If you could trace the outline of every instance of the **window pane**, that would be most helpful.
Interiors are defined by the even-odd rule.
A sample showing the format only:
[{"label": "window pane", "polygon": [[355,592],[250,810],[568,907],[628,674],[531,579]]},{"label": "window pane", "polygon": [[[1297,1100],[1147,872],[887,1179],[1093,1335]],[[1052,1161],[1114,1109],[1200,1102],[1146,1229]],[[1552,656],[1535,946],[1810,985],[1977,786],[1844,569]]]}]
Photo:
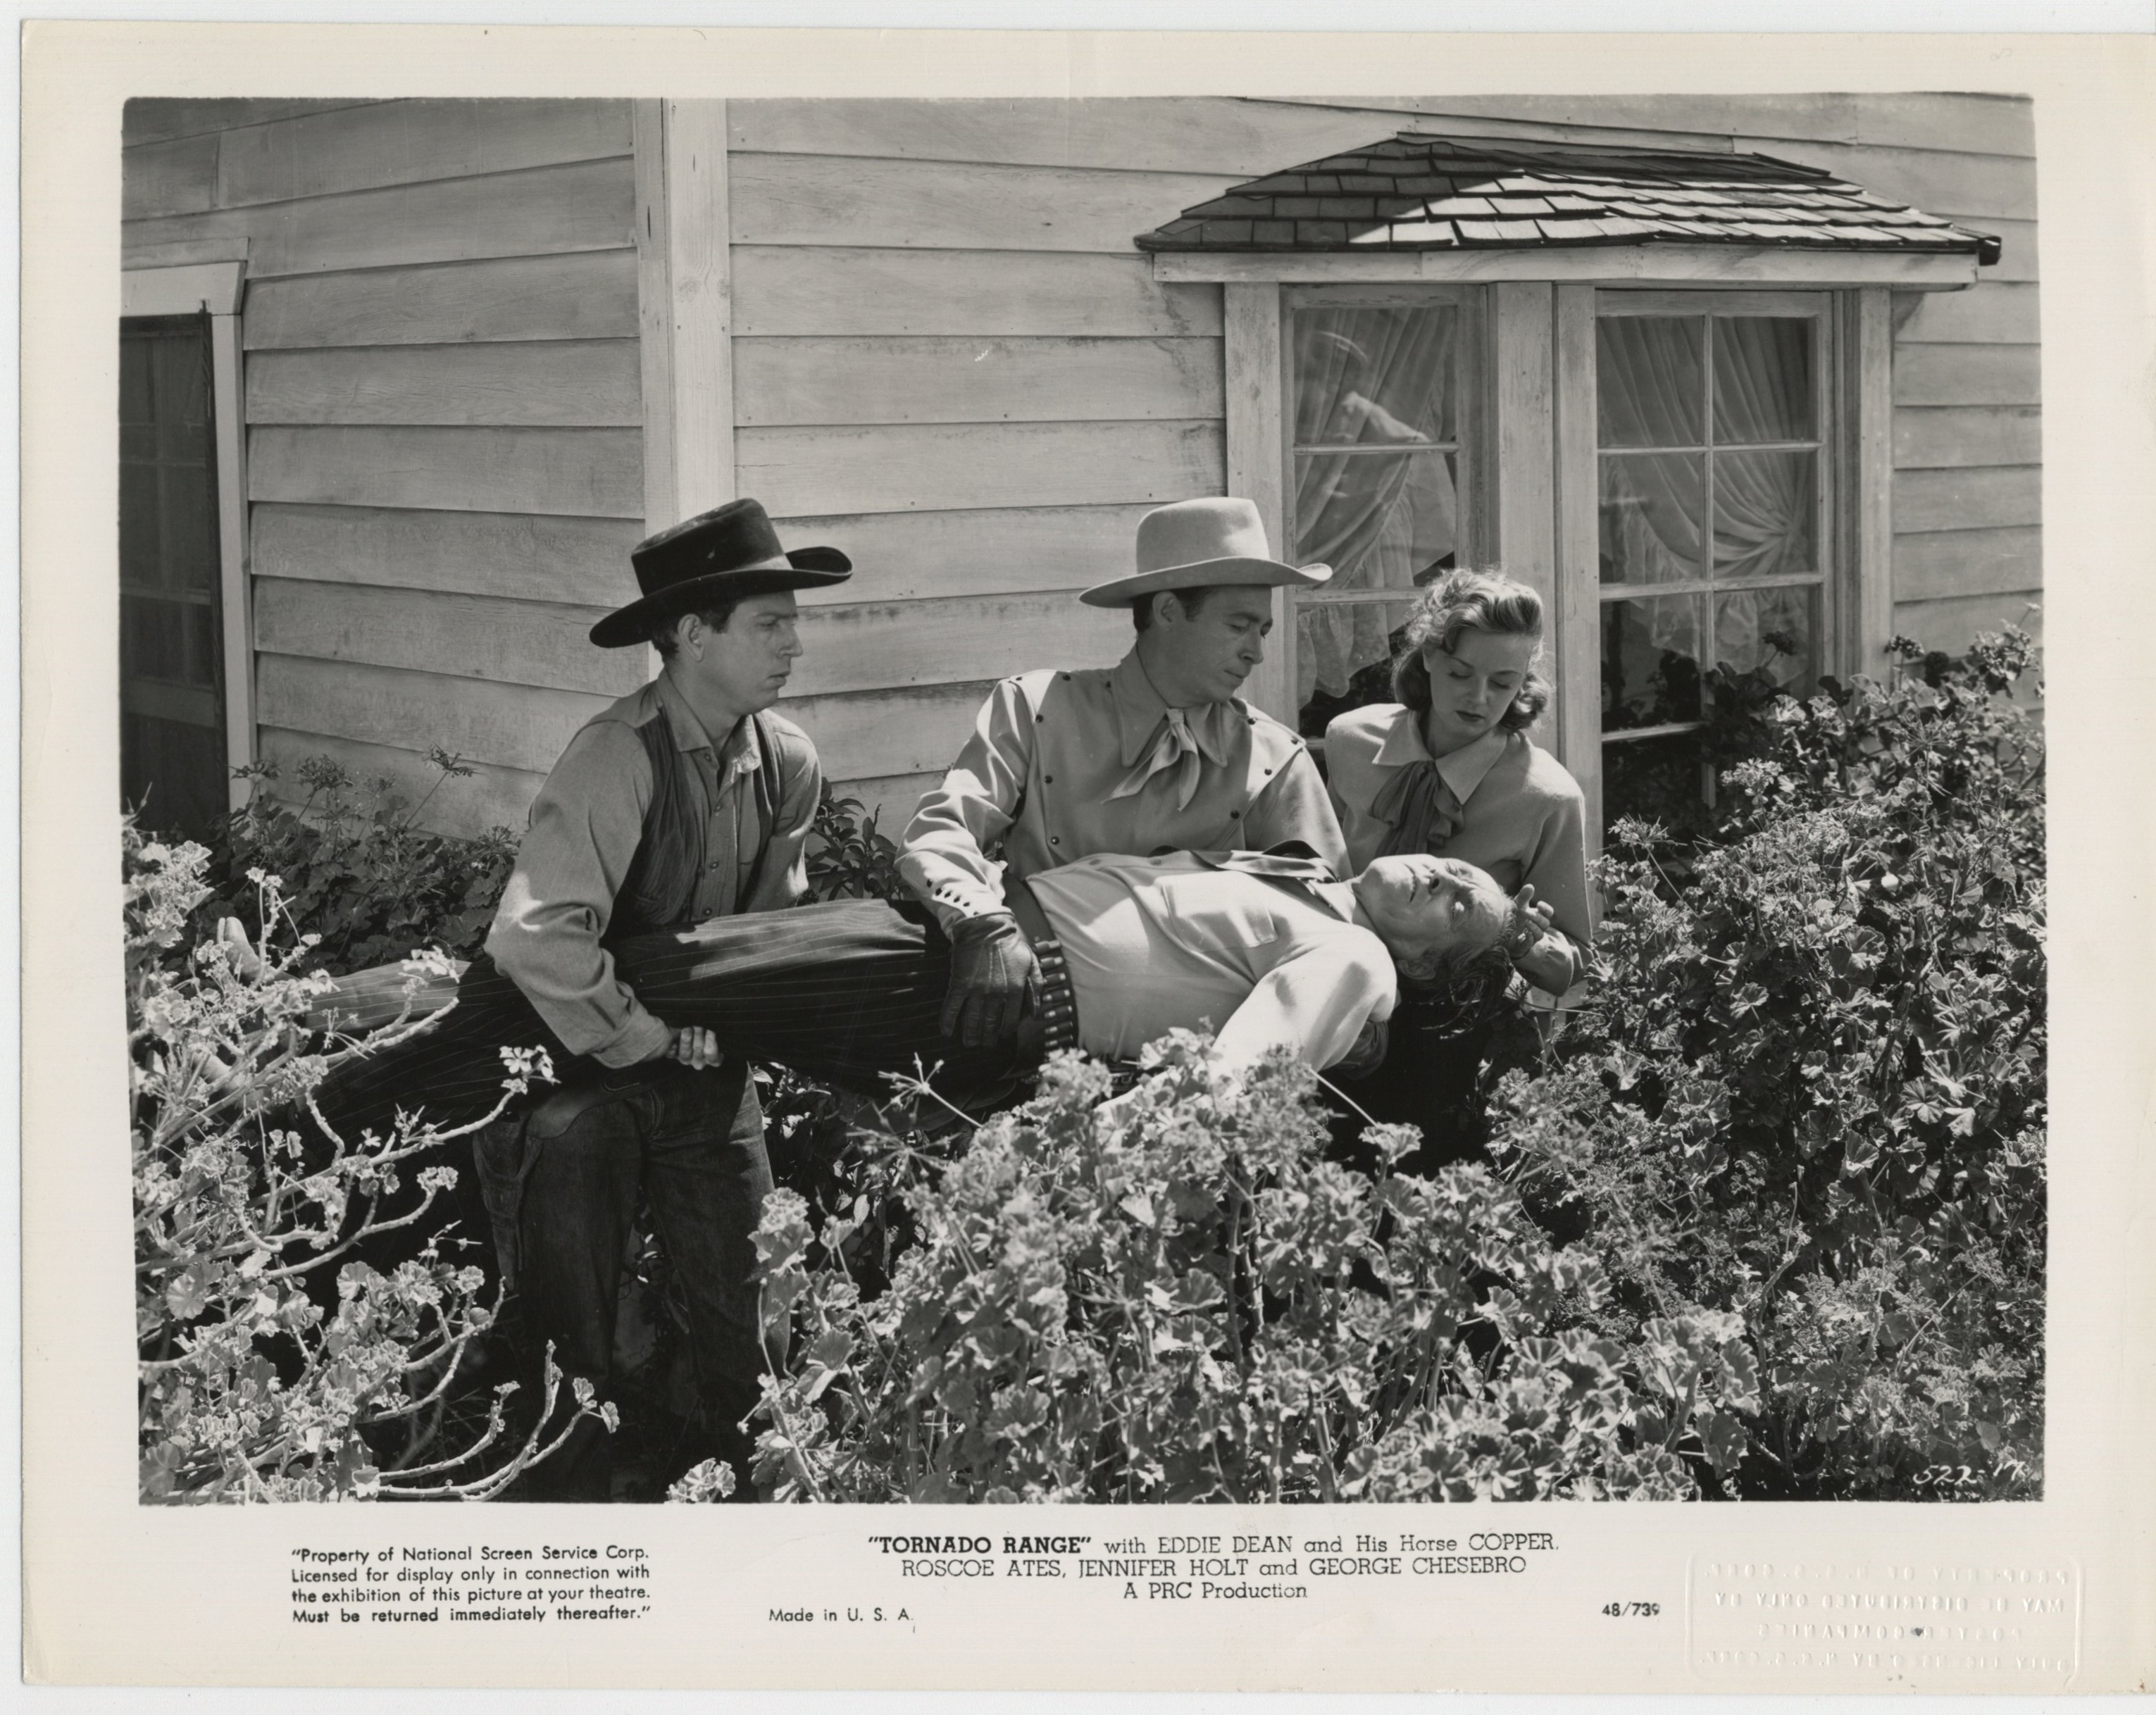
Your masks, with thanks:
[{"label": "window pane", "polygon": [[1602,447],[1691,446],[1704,444],[1704,318],[1605,317],[1598,320],[1597,397],[1599,443]]},{"label": "window pane", "polygon": [[1717,444],[1816,439],[1813,354],[1815,323],[1802,318],[1718,317],[1714,325],[1714,424]]},{"label": "window pane", "polygon": [[1326,589],[1410,589],[1455,562],[1459,529],[1455,454],[1429,453],[1408,454],[1298,454],[1296,461],[1296,562],[1329,564],[1335,573]]},{"label": "window pane", "polygon": [[161,588],[167,585],[164,558],[160,552],[158,471],[154,465],[122,464],[120,471],[120,549],[122,583],[128,588]]},{"label": "window pane", "polygon": [[1401,645],[1401,630],[1414,604],[1413,601],[1349,603],[1305,598],[1297,602],[1295,611],[1299,730],[1307,737],[1321,737],[1332,716],[1348,709],[1393,700],[1389,664]]},{"label": "window pane", "polygon": [[185,614],[181,603],[127,595],[121,598],[121,670],[123,676],[177,681],[186,677]]},{"label": "window pane", "polygon": [[1703,576],[1700,554],[1705,490],[1704,454],[1657,454],[1600,459],[1599,550],[1600,578],[1603,583],[1655,583],[1691,579]]},{"label": "window pane", "polygon": [[1450,443],[1455,435],[1453,375],[1458,316],[1453,306],[1298,310],[1292,317],[1296,444],[1394,446]]},{"label": "window pane", "polygon": [[1742,578],[1819,571],[1815,452],[1770,452],[1717,453],[1714,459],[1714,570],[1717,578]]},{"label": "window pane", "polygon": [[1736,674],[1758,670],[1780,689],[1799,697],[1808,696],[1815,687],[1820,667],[1820,585],[1808,585],[1720,593],[1715,597],[1715,660]]},{"label": "window pane", "polygon": [[1601,725],[1605,732],[1700,719],[1701,714],[1701,596],[1631,598],[1603,603],[1601,615]]},{"label": "window pane", "polygon": [[183,467],[162,471],[162,545],[165,578],[169,585],[208,592],[217,588],[218,573],[214,503],[206,470]]},{"label": "window pane", "polygon": [[1697,732],[1681,732],[1604,745],[1603,754],[1604,833],[1625,816],[1657,823],[1675,839],[1686,839],[1707,832],[1708,809],[1703,740]]}]

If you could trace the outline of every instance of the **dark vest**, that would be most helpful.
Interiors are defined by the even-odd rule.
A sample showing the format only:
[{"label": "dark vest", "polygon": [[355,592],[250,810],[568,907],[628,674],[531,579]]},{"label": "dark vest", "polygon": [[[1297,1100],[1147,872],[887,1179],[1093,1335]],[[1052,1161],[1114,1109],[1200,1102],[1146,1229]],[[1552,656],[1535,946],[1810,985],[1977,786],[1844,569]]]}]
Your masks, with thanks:
[{"label": "dark vest", "polygon": [[[696,883],[706,860],[706,824],[697,809],[670,721],[663,711],[639,729],[650,763],[653,787],[637,848],[611,915],[606,939],[690,927]],[[781,798],[778,751],[770,727],[758,714],[751,716],[761,758],[754,784],[757,829],[755,851],[749,872],[737,895],[737,905],[752,896],[763,872]]]}]

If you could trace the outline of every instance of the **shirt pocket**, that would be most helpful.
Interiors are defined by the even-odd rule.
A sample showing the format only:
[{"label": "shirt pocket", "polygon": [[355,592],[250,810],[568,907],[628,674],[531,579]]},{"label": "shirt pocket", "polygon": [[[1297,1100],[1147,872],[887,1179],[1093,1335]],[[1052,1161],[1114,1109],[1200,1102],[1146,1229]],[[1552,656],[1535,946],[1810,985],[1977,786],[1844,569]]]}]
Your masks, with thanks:
[{"label": "shirt pocket", "polygon": [[1183,896],[1176,900],[1176,914],[1189,937],[1209,951],[1263,947],[1279,938],[1279,922],[1270,907],[1262,902],[1238,899],[1206,903]]}]

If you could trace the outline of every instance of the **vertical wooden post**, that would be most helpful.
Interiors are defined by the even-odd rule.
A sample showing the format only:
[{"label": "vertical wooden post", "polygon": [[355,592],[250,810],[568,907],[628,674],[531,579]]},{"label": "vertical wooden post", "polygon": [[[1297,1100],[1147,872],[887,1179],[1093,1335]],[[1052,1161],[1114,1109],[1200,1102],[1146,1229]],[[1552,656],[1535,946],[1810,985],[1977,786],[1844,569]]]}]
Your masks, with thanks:
[{"label": "vertical wooden post", "polygon": [[[1286,540],[1285,490],[1287,452],[1284,420],[1285,365],[1280,287],[1276,282],[1230,283],[1223,285],[1225,398],[1226,485],[1229,493],[1255,502],[1276,557],[1291,561],[1295,545]],[[1282,591],[1276,598],[1275,629],[1262,663],[1243,687],[1245,699],[1292,727],[1296,718],[1291,677],[1293,614],[1291,596]]]},{"label": "vertical wooden post", "polygon": [[675,503],[672,397],[673,322],[670,263],[670,228],[666,187],[663,100],[643,100],[633,103],[633,138],[636,223],[645,532],[654,533],[680,517]]},{"label": "vertical wooden post", "polygon": [[711,100],[639,100],[634,110],[647,530],[656,531],[736,496],[726,103]]},{"label": "vertical wooden post", "polygon": [[1555,603],[1551,648],[1555,660],[1548,675],[1558,690],[1553,729],[1556,754],[1579,783],[1586,798],[1589,853],[1599,850],[1601,824],[1601,768],[1596,365],[1594,288],[1567,283],[1555,287]]},{"label": "vertical wooden post", "polygon": [[1555,606],[1555,498],[1553,347],[1553,287],[1544,282],[1507,282],[1492,286],[1496,511],[1496,546],[1500,565],[1508,575],[1536,588],[1549,610]]},{"label": "vertical wooden post", "polygon": [[[633,113],[644,446],[644,525],[649,534],[737,497],[726,103],[721,100],[635,101]],[[654,651],[649,665],[655,675],[659,661]]]},{"label": "vertical wooden post", "polygon": [[1885,646],[1894,632],[1892,485],[1892,340],[1891,290],[1884,285],[1856,288],[1851,312],[1838,318],[1845,334],[1844,362],[1851,425],[1841,439],[1852,454],[1845,462],[1849,503],[1848,562],[1840,582],[1841,609],[1848,617],[1841,628],[1841,671],[1858,671],[1879,678],[1887,675]]},{"label": "vertical wooden post", "polygon": [[[254,653],[248,557],[249,527],[240,340],[238,314],[213,314],[210,318],[219,534],[220,597],[227,770],[250,765],[255,758],[254,701]],[[228,774],[228,804],[234,811],[245,806],[252,783]]]}]

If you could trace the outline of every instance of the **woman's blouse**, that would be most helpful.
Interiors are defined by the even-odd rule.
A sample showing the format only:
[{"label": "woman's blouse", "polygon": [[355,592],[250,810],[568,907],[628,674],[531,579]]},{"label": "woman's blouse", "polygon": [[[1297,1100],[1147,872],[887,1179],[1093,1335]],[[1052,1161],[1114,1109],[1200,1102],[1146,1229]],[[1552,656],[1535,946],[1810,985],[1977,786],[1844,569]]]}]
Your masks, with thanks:
[{"label": "woman's blouse", "polygon": [[[1532,883],[1537,898],[1551,906],[1555,927],[1582,949],[1591,941],[1594,917],[1587,876],[1584,800],[1580,787],[1563,765],[1521,733],[1495,730],[1434,763],[1438,775],[1461,806],[1457,827],[1432,850],[1482,867],[1510,892]],[[1334,718],[1327,729],[1325,755],[1332,800],[1345,836],[1351,865],[1358,871],[1378,854],[1390,828],[1373,809],[1404,769],[1433,761],[1423,739],[1418,712],[1397,703],[1353,709]]]}]

